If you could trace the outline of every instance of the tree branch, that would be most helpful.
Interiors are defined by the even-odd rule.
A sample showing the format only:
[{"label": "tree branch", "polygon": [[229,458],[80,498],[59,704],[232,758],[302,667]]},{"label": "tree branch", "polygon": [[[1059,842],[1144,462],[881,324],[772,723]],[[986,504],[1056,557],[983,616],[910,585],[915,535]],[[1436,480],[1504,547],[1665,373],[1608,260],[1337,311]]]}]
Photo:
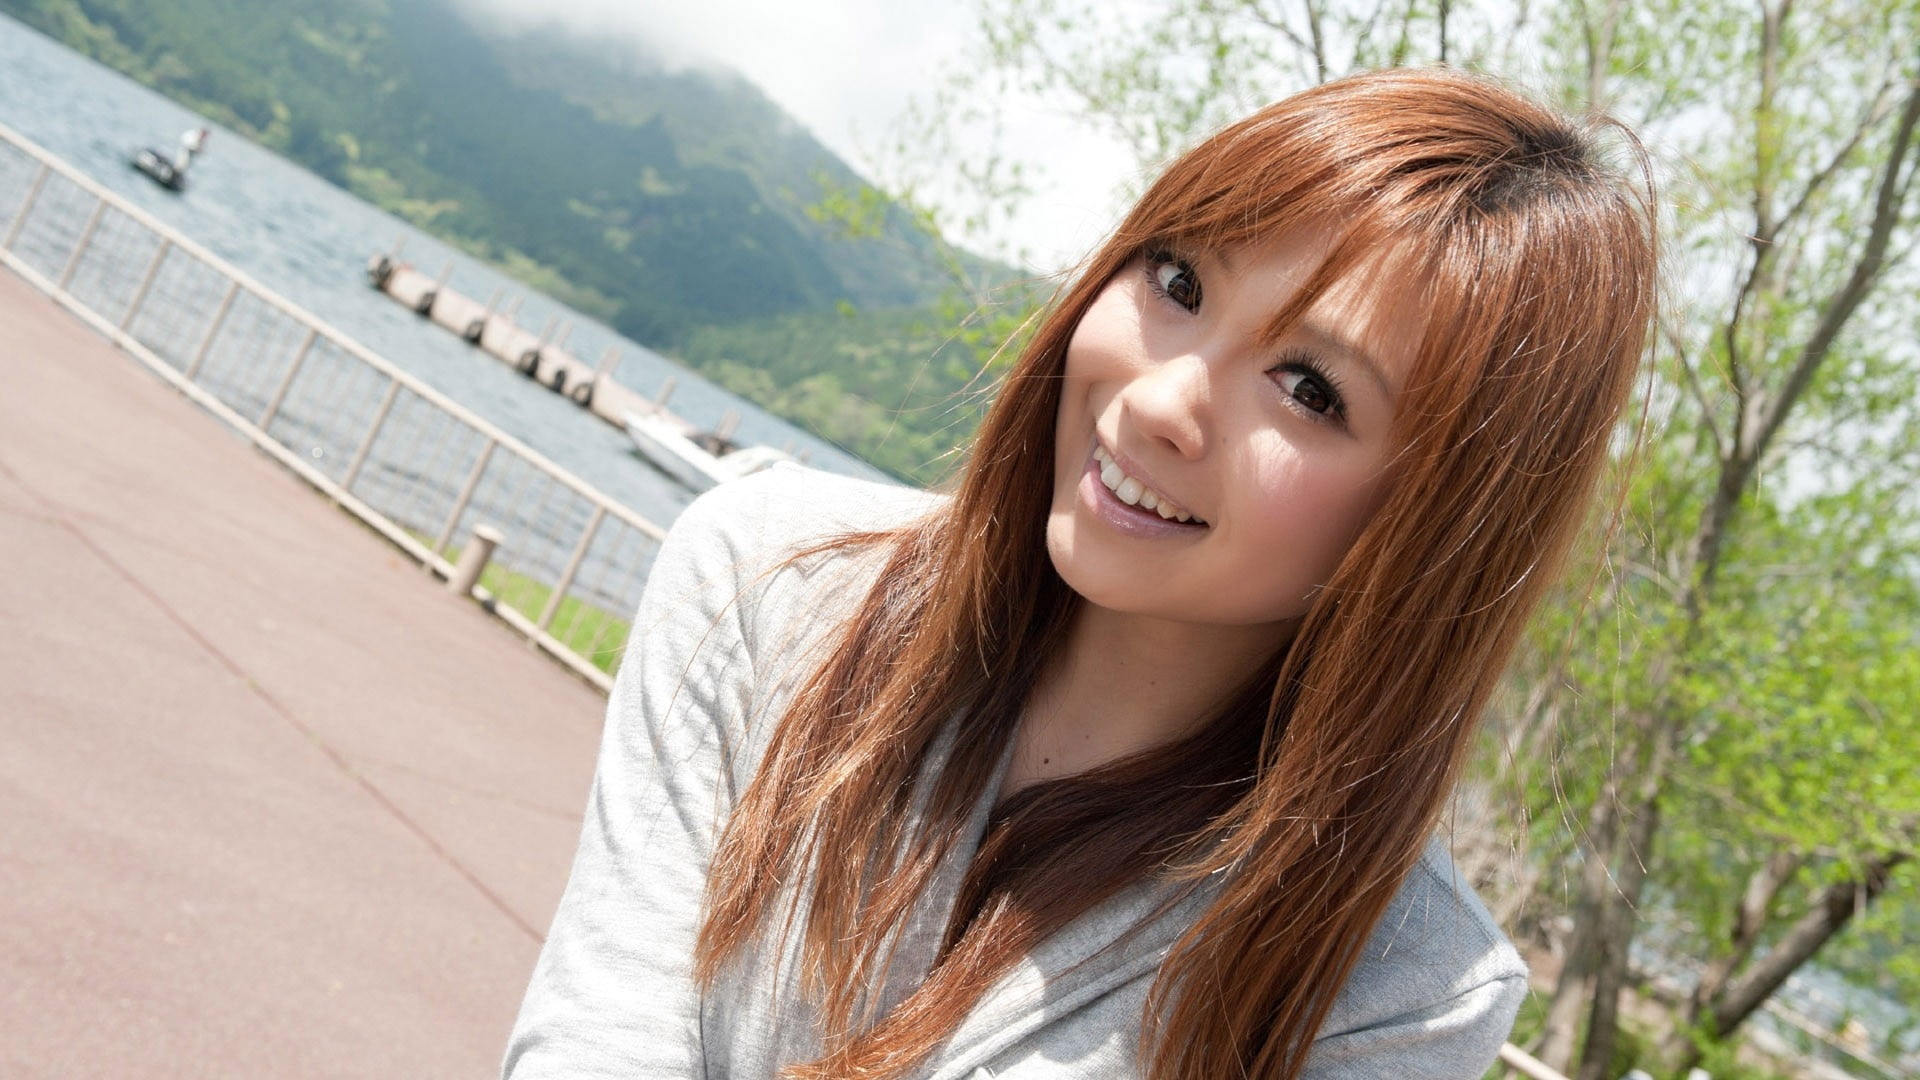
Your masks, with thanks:
[{"label": "tree branch", "polygon": [[1920,80],[1912,81],[1894,133],[1893,144],[1879,183],[1868,238],[1848,280],[1826,303],[1816,330],[1802,348],[1779,391],[1760,404],[1758,419],[1750,445],[1737,449],[1749,475],[1785,419],[1828,356],[1846,324],[1887,266],[1886,255],[1894,227],[1901,216],[1913,173],[1906,160],[1912,147],[1916,124],[1920,122]]},{"label": "tree branch", "polygon": [[1383,23],[1388,7],[1394,0],[1378,0],[1373,9],[1355,32],[1353,59],[1356,64],[1364,63],[1362,57],[1371,58],[1370,48],[1375,32]]},{"label": "tree branch", "polygon": [[1660,331],[1674,352],[1683,376],[1683,384],[1690,393],[1701,410],[1702,423],[1709,436],[1715,461],[1723,460],[1725,442],[1715,417],[1714,411],[1687,351],[1685,339],[1679,329],[1666,320],[1662,320]]},{"label": "tree branch", "polygon": [[1760,56],[1760,88],[1754,111],[1754,181],[1753,206],[1757,241],[1770,242],[1776,233],[1773,217],[1773,165],[1778,149],[1778,132],[1774,115],[1774,105],[1778,89],[1782,28],[1790,6],[1788,0],[1783,0],[1774,8],[1762,3],[1762,38]]},{"label": "tree branch", "polygon": [[[1697,620],[1700,605],[1717,575],[1719,553],[1730,521],[1741,496],[1784,421],[1829,356],[1841,332],[1888,265],[1886,257],[1893,229],[1902,215],[1913,177],[1907,161],[1920,117],[1920,80],[1911,81],[1877,188],[1874,211],[1865,244],[1846,281],[1820,307],[1820,318],[1776,392],[1769,395],[1744,387],[1737,372],[1733,381],[1739,404],[1732,435],[1734,443],[1723,458],[1714,495],[1705,511],[1691,552],[1696,585],[1687,604],[1690,623]],[[1735,319],[1726,325],[1728,347],[1735,343]]]},{"label": "tree branch", "polygon": [[1304,0],[1312,53],[1316,68],[1316,83],[1323,83],[1329,78],[1329,68],[1326,57],[1321,8],[1318,0]]},{"label": "tree branch", "polygon": [[1913,856],[1911,852],[1896,852],[1870,859],[1857,878],[1830,885],[1772,948],[1736,979],[1711,1003],[1709,1016],[1715,1037],[1725,1037],[1764,1003],[1788,977],[1885,890],[1895,869]]},{"label": "tree branch", "polygon": [[1796,200],[1782,215],[1778,223],[1780,230],[1788,228],[1803,212],[1813,197],[1830,182],[1847,159],[1858,147],[1868,131],[1883,121],[1891,109],[1894,80],[1890,77],[1878,88],[1868,110],[1850,136],[1831,158],[1810,180]]},{"label": "tree branch", "polygon": [[[1313,56],[1317,62],[1321,62],[1321,82],[1325,79],[1323,62],[1318,49],[1313,46],[1283,19],[1269,14],[1258,3],[1249,3],[1246,7],[1247,14],[1256,23],[1283,36],[1288,42],[1301,51]],[[1309,1],[1309,11],[1313,9]]]},{"label": "tree branch", "polygon": [[1754,170],[1751,204],[1754,224],[1748,239],[1753,255],[1746,275],[1735,295],[1732,311],[1723,329],[1729,376],[1738,407],[1732,421],[1730,436],[1735,448],[1745,442],[1749,389],[1741,349],[1740,330],[1748,303],[1757,292],[1773,252],[1777,235],[1772,212],[1773,106],[1777,91],[1781,29],[1787,9],[1786,0],[1774,8],[1761,3],[1762,23],[1758,90],[1752,114]]},{"label": "tree branch", "polygon": [[1738,962],[1745,960],[1757,942],[1779,893],[1804,863],[1803,857],[1785,849],[1774,852],[1750,878],[1737,910],[1731,943]]},{"label": "tree branch", "polygon": [[1605,88],[1610,70],[1613,45],[1619,22],[1625,10],[1625,0],[1609,0],[1600,24],[1596,29],[1588,13],[1584,0],[1580,6],[1585,44],[1587,49],[1587,81],[1586,94],[1588,107],[1602,109],[1606,98]]}]

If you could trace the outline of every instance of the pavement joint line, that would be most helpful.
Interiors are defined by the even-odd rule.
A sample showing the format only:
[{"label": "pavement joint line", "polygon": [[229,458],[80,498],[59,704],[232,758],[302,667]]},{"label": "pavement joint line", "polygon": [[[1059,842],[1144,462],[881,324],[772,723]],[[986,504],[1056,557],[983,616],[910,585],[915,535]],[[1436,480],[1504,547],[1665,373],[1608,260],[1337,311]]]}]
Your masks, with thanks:
[{"label": "pavement joint line", "polygon": [[206,636],[127,567],[98,545],[85,531],[59,512],[58,504],[41,493],[0,457],[0,472],[42,507],[48,508],[48,520],[73,536],[81,545],[135,589],[250,691],[315,747],[345,776],[362,789],[377,805],[428,848],[435,857],[463,879],[510,922],[536,943],[544,943],[544,935],[513,910],[506,902],[350,762],[345,755],[290,710],[228,654]]},{"label": "pavement joint line", "polygon": [[455,792],[564,822],[577,823],[581,816],[578,810],[557,809],[532,803],[497,792],[466,784],[395,761],[367,755],[359,755],[363,764],[373,767],[407,775]]},{"label": "pavement joint line", "polygon": [[41,506],[55,508],[51,514],[0,506],[0,514],[57,525],[84,525],[104,533],[111,533],[179,558],[210,566],[218,566],[197,549],[169,542],[161,536],[139,530],[118,519],[93,512],[37,491],[32,493]]}]

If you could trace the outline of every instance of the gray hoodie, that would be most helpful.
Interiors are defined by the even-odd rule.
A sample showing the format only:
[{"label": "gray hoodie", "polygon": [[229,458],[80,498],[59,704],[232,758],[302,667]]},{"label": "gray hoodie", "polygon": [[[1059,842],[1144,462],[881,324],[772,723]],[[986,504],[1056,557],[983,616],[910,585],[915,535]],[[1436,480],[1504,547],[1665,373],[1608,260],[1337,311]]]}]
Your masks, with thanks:
[{"label": "gray hoodie", "polygon": [[[871,558],[821,555],[777,570],[785,556],[812,539],[901,524],[933,506],[935,496],[782,466],[698,498],[676,522],[652,569],[609,705],[598,767],[571,876],[532,977],[505,1057],[504,1076],[514,1080],[545,1078],[772,1078],[783,1065],[818,1056],[812,1013],[795,986],[797,943],[770,941],[734,960],[704,995],[689,977],[707,871],[725,817],[751,777],[771,726],[877,568]],[[1395,897],[1319,1033],[1305,1074],[1314,1080],[1391,1076],[1468,1080],[1482,1076],[1506,1036],[1526,987],[1524,966],[1435,840]],[[1100,905],[1039,946],[996,983],[917,1075],[941,1080],[1135,1078],[1145,997],[1167,950],[1208,901],[1202,893],[1141,927],[1162,896],[1145,882]],[[929,969],[953,898],[986,824],[985,799],[869,988],[881,1010],[900,1000]]]}]

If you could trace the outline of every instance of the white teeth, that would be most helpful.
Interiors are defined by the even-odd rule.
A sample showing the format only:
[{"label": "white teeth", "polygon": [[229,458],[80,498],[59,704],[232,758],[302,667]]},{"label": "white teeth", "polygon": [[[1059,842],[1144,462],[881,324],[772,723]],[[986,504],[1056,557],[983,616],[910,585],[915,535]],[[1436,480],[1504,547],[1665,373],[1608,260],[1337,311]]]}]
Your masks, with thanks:
[{"label": "white teeth", "polygon": [[1100,480],[1122,501],[1158,513],[1163,519],[1184,522],[1198,522],[1199,520],[1166,498],[1146,487],[1144,483],[1126,474],[1102,447],[1096,446],[1093,456],[1099,467]]}]

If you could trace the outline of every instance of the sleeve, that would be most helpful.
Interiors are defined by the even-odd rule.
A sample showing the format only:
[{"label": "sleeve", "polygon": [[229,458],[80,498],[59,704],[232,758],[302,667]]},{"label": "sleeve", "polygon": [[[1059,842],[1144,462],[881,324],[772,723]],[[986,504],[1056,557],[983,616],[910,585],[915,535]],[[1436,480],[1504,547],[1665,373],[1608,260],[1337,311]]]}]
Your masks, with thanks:
[{"label": "sleeve", "polygon": [[1412,1075],[1428,1080],[1477,1080],[1488,1071],[1508,1035],[1528,986],[1524,974],[1507,973],[1478,983],[1449,998],[1392,1017],[1366,1027],[1324,1036],[1315,1041],[1301,1080],[1365,1080],[1392,1075]]},{"label": "sleeve", "polygon": [[509,1079],[702,1076],[700,1000],[690,972],[711,853],[732,801],[729,758],[751,702],[754,681],[741,595],[744,581],[736,540],[755,509],[723,485],[682,512],[657,554],[609,701],[599,757],[571,875],[533,973],[506,1052],[502,1074]]}]

